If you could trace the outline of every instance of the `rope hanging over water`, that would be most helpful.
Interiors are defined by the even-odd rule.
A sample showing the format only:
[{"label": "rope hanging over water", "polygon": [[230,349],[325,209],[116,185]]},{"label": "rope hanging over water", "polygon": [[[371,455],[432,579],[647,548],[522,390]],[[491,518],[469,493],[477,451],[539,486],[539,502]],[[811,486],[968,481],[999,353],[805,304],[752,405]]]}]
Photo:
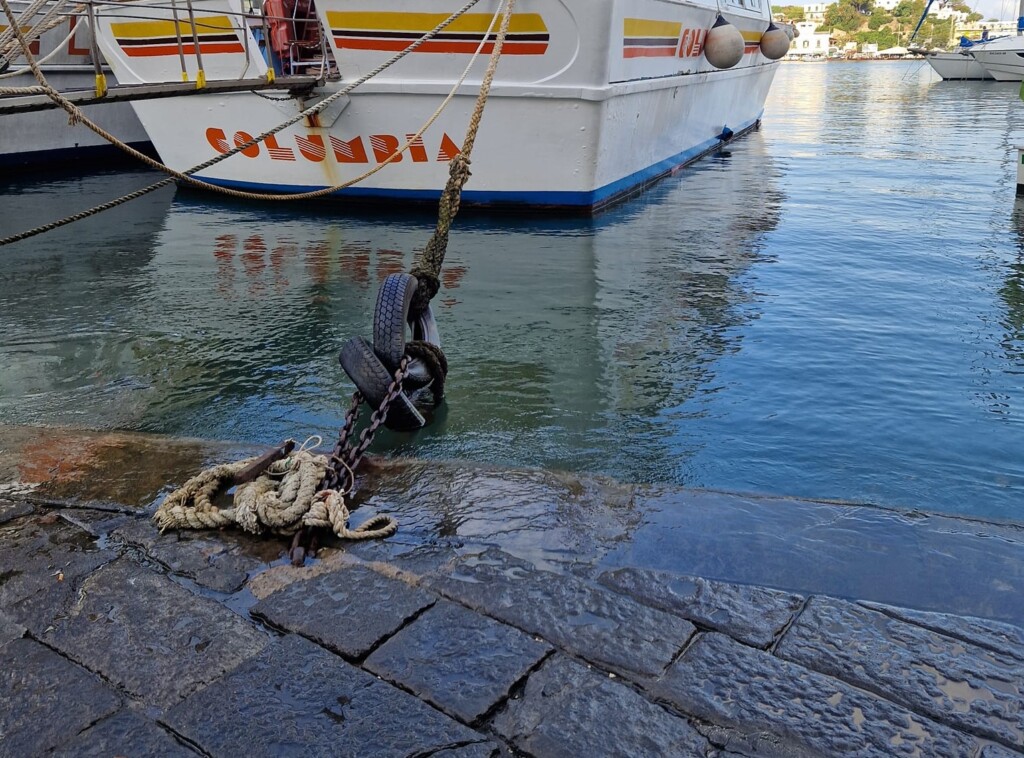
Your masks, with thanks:
[{"label": "rope hanging over water", "polygon": [[470,159],[489,93],[507,34],[516,0],[507,0],[502,15],[502,19],[486,72],[481,85],[460,153],[452,160],[449,169],[449,179],[439,201],[438,219],[435,231],[425,247],[417,256],[410,272],[419,282],[411,307],[411,315],[417,316],[423,312],[440,289],[440,275],[448,245],[450,226],[460,207],[462,190],[471,175],[470,168]]}]

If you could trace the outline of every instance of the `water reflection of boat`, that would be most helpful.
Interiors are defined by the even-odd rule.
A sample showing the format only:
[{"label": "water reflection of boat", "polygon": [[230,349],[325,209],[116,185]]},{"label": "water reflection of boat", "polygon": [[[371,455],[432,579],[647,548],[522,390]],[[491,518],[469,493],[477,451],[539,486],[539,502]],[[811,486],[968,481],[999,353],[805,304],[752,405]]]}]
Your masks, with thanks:
[{"label": "water reflection of boat", "polygon": [[[473,157],[473,180],[462,195],[465,203],[593,208],[611,202],[717,147],[758,123],[776,67],[764,52],[783,54],[789,38],[770,24],[770,5],[759,2],[656,2],[649,0],[526,0],[516,8]],[[453,10],[449,2],[393,0],[368,6],[355,0],[318,0],[314,3],[276,2],[266,7],[265,54],[246,23],[238,0],[207,0],[190,23],[164,2],[141,0],[126,10],[119,4],[104,5],[98,28],[102,51],[122,82],[143,83],[225,79],[310,72],[322,79],[309,97],[243,92],[137,101],[134,106],[165,163],[183,171],[277,126],[315,102],[337,93],[443,22]],[[489,53],[497,26],[496,3],[461,14],[448,28],[323,111],[197,174],[213,184],[289,193],[336,186],[383,162],[410,140],[407,151],[383,170],[340,192],[353,197],[436,201],[466,129],[486,62],[484,58],[435,123],[420,138],[415,135],[459,78],[474,49]],[[782,50],[765,46],[781,39]]]},{"label": "water reflection of boat", "polygon": [[[59,109],[22,113],[6,113],[0,117],[0,165],[25,165],[103,157],[116,153],[116,148],[84,126],[69,127],[67,113]],[[96,88],[96,73],[92,56],[91,31],[86,23],[79,23],[79,15],[69,14],[56,26],[42,33],[29,47],[34,56],[44,61],[41,66],[49,83],[57,90],[68,91]],[[85,106],[85,114],[119,139],[136,147],[148,147],[148,138],[129,102]],[[6,17],[0,12],[0,70],[0,86],[14,88],[33,86],[37,83],[14,39],[5,39]],[[26,32],[44,19],[54,3],[45,3],[30,17],[24,17],[30,3],[26,0],[11,0],[11,4]],[[0,103],[13,101],[15,96],[0,96]]]},{"label": "water reflection of boat", "polygon": [[[4,248],[4,270],[0,277],[0,419],[5,423],[52,424],[129,428],[137,424],[146,409],[136,351],[147,337],[133,331],[122,315],[143,305],[154,235],[167,213],[174,190],[170,186],[124,205],[37,238]],[[0,233],[13,230],[14,222],[27,227],[47,223],[68,210],[68,197],[83,207],[135,190],[153,181],[153,173],[136,171],[82,175],[76,166],[63,175],[50,173],[14,181],[7,173],[0,182],[3,210],[0,214]]]}]

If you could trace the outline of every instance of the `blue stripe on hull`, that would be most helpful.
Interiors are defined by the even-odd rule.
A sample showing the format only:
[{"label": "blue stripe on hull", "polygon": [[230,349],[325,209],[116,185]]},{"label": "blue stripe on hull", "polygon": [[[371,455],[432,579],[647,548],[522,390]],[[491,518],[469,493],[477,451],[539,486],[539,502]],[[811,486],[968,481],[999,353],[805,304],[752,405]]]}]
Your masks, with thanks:
[{"label": "blue stripe on hull", "polygon": [[[716,137],[674,155],[666,159],[593,191],[575,192],[541,191],[484,191],[465,189],[462,193],[462,204],[480,206],[521,206],[562,208],[583,211],[593,211],[637,193],[676,170],[718,149],[724,143]],[[351,187],[337,192],[332,196],[371,201],[400,200],[426,202],[437,202],[441,190],[407,190]],[[213,185],[258,192],[297,193],[317,190],[323,187],[295,185],[277,185],[198,177]],[[732,140],[758,127],[759,119],[755,119],[736,128]]]}]

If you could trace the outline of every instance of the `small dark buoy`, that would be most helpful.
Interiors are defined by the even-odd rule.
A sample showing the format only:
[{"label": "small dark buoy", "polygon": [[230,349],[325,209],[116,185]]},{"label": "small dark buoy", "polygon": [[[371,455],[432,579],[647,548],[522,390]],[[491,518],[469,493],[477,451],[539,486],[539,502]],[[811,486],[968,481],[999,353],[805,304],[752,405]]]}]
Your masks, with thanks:
[{"label": "small dark buoy", "polygon": [[722,142],[727,142],[733,138],[734,134],[733,130],[726,126],[724,126],[721,133],[716,137]]}]

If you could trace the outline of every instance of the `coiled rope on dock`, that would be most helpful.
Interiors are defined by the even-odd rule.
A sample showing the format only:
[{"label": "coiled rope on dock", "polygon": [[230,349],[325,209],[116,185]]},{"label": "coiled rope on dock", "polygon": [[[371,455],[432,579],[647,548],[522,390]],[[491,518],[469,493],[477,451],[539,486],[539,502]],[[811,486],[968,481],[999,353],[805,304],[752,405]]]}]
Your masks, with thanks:
[{"label": "coiled rope on dock", "polygon": [[[271,533],[290,536],[303,528],[328,528],[341,539],[360,540],[384,538],[395,533],[399,524],[393,517],[380,513],[354,529],[348,527],[350,514],[344,499],[348,491],[318,490],[330,463],[328,457],[301,448],[281,459],[267,462],[279,452],[215,466],[205,470],[166,497],[153,517],[160,530],[184,528],[195,529],[217,529],[236,525],[246,531],[255,534]],[[237,484],[230,507],[220,507],[213,503],[216,496],[237,482],[247,470],[257,478]],[[284,447],[295,444],[289,440]]]},{"label": "coiled rope on dock", "polygon": [[[487,41],[487,34],[481,41],[460,78],[440,105],[419,130],[389,156],[362,174],[337,185],[299,194],[276,194],[256,193],[217,186],[192,176],[259,143],[302,120],[320,112],[331,104],[400,60],[434,37],[471,9],[480,0],[471,0],[433,29],[375,68],[324,99],[273,128],[184,172],[178,171],[136,150],[105,130],[90,119],[76,106],[48,83],[21,32],[13,23],[14,17],[8,0],[0,0],[0,5],[14,27],[14,34],[22,46],[22,51],[41,89],[37,94],[44,94],[69,113],[69,123],[84,125],[102,138],[148,166],[168,174],[168,178],[141,189],[56,221],[0,239],[1,246],[32,237],[102,212],[166,186],[177,179],[197,187],[242,199],[280,201],[291,201],[313,199],[325,196],[357,184],[399,159],[439,117],[458,91]],[[492,21],[492,25],[504,7],[500,5]]]}]

